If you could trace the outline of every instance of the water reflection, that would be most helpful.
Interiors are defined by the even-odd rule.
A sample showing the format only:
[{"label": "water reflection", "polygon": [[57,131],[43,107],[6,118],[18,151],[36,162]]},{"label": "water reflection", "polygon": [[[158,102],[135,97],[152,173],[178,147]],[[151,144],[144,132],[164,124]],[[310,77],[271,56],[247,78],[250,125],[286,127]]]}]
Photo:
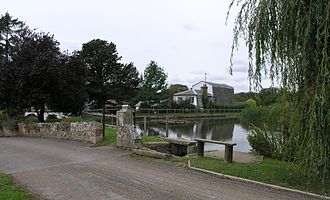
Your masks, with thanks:
[{"label": "water reflection", "polygon": [[[249,134],[249,130],[243,128],[237,120],[228,120],[221,118],[214,118],[210,119],[173,120],[169,119],[166,125],[166,120],[158,121],[155,120],[151,121],[147,121],[146,130],[144,130],[144,124],[143,120],[137,120],[136,128],[138,133],[146,135],[160,135],[165,137],[176,138],[181,138],[189,140],[193,140],[196,138],[202,138],[215,140],[228,141],[237,143],[233,150],[237,151],[248,152],[251,148],[247,140],[247,135]],[[225,146],[221,145],[211,144],[206,144],[205,150],[223,150]]]}]

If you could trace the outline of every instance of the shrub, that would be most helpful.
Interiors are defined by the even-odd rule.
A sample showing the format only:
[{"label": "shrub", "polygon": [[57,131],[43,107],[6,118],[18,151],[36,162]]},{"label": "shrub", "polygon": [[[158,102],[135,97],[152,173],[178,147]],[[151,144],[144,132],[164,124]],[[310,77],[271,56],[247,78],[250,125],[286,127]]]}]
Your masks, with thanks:
[{"label": "shrub", "polygon": [[244,109],[241,113],[241,123],[245,126],[249,127],[251,125],[259,127],[261,127],[264,125],[262,124],[267,124],[267,118],[269,114],[269,108],[267,107],[251,107]]},{"label": "shrub", "polygon": [[251,133],[249,134],[247,138],[250,144],[250,145],[253,149],[253,151],[257,153],[268,157],[272,157],[278,159],[283,159],[283,145],[284,143],[283,138],[283,134],[279,132],[275,132],[269,131],[267,127],[265,125],[264,128],[259,128],[254,126]]},{"label": "shrub", "polygon": [[3,120],[5,117],[4,111],[0,110],[0,120]]},{"label": "shrub", "polygon": [[253,99],[249,99],[245,101],[245,103],[248,108],[252,107],[256,107],[257,105],[256,101]]},{"label": "shrub", "polygon": [[56,122],[60,121],[55,114],[50,114],[49,116],[48,114],[46,121],[52,123],[52,122]]}]

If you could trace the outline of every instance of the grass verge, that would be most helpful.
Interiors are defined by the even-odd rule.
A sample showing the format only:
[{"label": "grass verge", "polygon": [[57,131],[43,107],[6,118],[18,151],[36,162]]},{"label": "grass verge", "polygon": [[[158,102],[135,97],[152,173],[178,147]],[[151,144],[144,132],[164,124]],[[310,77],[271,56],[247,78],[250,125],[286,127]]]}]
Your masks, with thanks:
[{"label": "grass verge", "polygon": [[17,200],[38,200],[38,198],[28,193],[24,188],[20,187],[15,184],[10,176],[5,174],[0,173],[0,199]]},{"label": "grass verge", "polygon": [[276,160],[268,158],[260,162],[256,163],[238,163],[230,164],[226,163],[221,160],[213,158],[203,157],[205,158],[198,158],[194,157],[190,159],[191,161],[191,166],[203,169],[228,175],[230,175],[248,179],[257,181],[281,186],[295,189],[329,196],[330,192],[330,180],[326,180],[322,187],[322,185],[319,180],[309,178],[299,171],[297,167],[294,163]]},{"label": "grass verge", "polygon": [[164,138],[159,137],[155,136],[142,136],[141,139],[142,143],[145,142],[163,142],[165,141]]},{"label": "grass verge", "polygon": [[93,147],[97,147],[109,145],[116,146],[117,140],[117,130],[114,128],[109,128],[109,127],[105,129],[105,138],[101,141],[100,141],[95,144],[91,146]]},{"label": "grass verge", "polygon": [[[105,131],[105,138],[101,141],[91,146],[93,147],[97,147],[109,145],[116,146],[117,140],[117,130],[114,128],[107,127]],[[163,142],[164,140],[165,139],[155,136],[142,136],[141,141],[144,142]]]}]

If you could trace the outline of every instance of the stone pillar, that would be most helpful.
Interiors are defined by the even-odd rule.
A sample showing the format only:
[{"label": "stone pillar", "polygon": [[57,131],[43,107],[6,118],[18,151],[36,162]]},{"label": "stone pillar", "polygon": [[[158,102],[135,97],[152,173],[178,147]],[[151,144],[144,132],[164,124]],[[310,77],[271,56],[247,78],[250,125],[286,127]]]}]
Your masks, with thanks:
[{"label": "stone pillar", "polygon": [[141,147],[141,138],[139,134],[137,134],[134,128],[133,119],[133,114],[132,110],[129,105],[123,105],[121,110],[117,112],[117,146],[127,149],[136,149]]}]

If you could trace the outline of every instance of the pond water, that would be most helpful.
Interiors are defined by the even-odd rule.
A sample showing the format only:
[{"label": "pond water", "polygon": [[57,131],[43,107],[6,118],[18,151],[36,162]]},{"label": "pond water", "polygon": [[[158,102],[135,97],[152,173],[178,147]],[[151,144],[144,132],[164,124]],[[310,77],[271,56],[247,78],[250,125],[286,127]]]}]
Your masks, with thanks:
[{"label": "pond water", "polygon": [[[249,152],[251,148],[247,139],[247,135],[251,132],[250,131],[242,127],[238,120],[231,120],[220,118],[187,119],[174,120],[170,119],[168,121],[168,125],[166,125],[166,121],[152,120],[147,121],[147,126],[145,131],[143,119],[139,118],[141,119],[137,119],[136,125],[136,129],[139,134],[144,135],[152,135],[156,136],[160,135],[165,137],[176,138],[180,138],[189,140],[193,140],[196,138],[200,138],[216,140],[232,142],[237,143],[234,147],[234,151]],[[205,151],[216,150],[224,150],[224,145],[211,144],[205,143]]]}]

